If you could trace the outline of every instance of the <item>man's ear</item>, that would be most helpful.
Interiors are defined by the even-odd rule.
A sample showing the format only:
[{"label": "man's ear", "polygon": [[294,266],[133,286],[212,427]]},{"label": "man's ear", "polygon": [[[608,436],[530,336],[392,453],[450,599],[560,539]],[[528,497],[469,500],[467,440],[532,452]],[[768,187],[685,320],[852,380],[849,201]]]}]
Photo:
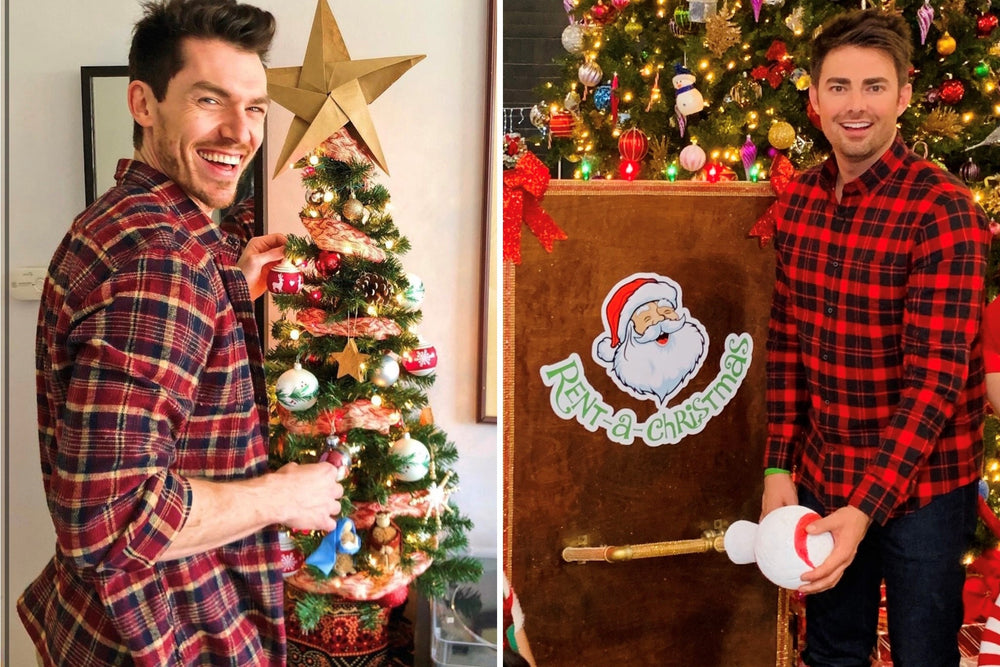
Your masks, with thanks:
[{"label": "man's ear", "polygon": [[127,98],[129,110],[135,122],[144,128],[152,126],[156,103],[155,96],[151,88],[147,83],[138,80],[134,80],[129,82],[127,90]]}]

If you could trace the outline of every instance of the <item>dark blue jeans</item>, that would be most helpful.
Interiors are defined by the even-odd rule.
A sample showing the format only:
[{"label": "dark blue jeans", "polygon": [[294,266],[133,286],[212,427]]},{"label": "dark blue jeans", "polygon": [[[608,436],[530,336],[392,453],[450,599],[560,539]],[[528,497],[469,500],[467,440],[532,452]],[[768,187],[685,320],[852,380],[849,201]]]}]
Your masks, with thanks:
[{"label": "dark blue jeans", "polygon": [[[962,561],[976,526],[977,484],[970,484],[937,498],[919,510],[887,522],[885,527],[872,523],[855,556],[835,588],[806,597],[806,646],[802,660],[811,667],[868,667],[876,639],[881,581],[885,580],[888,627],[894,667],[956,667],[960,660],[956,637],[963,619],[962,591],[966,574]],[[814,496],[804,489],[799,490],[800,503],[823,514],[827,513]]]}]

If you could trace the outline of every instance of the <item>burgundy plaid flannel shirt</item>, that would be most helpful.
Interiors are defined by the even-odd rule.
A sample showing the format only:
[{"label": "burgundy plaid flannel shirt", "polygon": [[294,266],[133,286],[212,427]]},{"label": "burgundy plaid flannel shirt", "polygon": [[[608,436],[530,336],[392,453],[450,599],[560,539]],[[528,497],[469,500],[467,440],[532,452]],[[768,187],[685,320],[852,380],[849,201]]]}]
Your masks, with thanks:
[{"label": "burgundy plaid flannel shirt", "polygon": [[927,504],[931,499],[979,478],[983,448],[984,372],[978,332],[984,298],[983,291],[989,240],[987,220],[964,187],[935,165],[914,155],[897,136],[890,149],[861,177],[845,185],[840,203],[835,199],[836,163],[833,158],[795,178],[780,199],[775,238],[777,265],[768,342],[767,383],[768,436],[763,466],[797,470],[797,482],[815,494],[829,512],[846,505],[855,506],[880,523]]},{"label": "burgundy plaid flannel shirt", "polygon": [[267,471],[267,446],[260,427],[267,414],[262,354],[247,284],[236,264],[241,241],[213,224],[177,185],[143,163],[122,160],[116,175],[118,184],[76,219],[54,256],[44,290],[38,325],[36,374],[42,479],[57,537],[56,554],[17,603],[23,623],[49,665],[284,665],[282,589],[276,531],[269,529],[200,555],[163,562],[157,561],[186,520],[192,499],[187,475],[220,481],[257,476]]}]

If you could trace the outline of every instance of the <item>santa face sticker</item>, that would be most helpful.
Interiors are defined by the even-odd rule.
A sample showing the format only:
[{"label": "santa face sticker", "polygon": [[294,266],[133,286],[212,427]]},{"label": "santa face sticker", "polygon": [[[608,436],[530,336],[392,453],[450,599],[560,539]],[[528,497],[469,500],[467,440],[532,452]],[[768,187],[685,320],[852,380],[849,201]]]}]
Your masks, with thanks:
[{"label": "santa face sticker", "polygon": [[678,406],[667,405],[700,371],[708,355],[709,337],[704,326],[683,307],[681,287],[670,278],[652,273],[635,273],[618,282],[605,298],[602,307],[603,332],[593,340],[592,360],[603,368],[621,390],[636,398],[654,402],[658,410],[641,423],[631,408],[616,410],[588,383],[580,356],[574,352],[561,361],[540,367],[542,382],[550,388],[550,405],[558,416],[567,420],[575,420],[590,431],[604,430],[611,441],[630,445],[637,436],[650,446],[676,443],[689,435],[697,433],[733,399],[749,371],[753,350],[752,338],[749,333],[728,334],[724,342],[718,375],[702,390],[693,392]]},{"label": "santa face sticker", "polygon": [[662,407],[695,376],[704,362],[708,345],[708,337],[704,327],[681,306],[681,289],[673,280],[656,274],[636,274],[619,282],[605,298],[602,309],[605,331],[593,341],[593,358],[597,363],[605,366],[609,375],[621,389],[640,399],[654,400]]}]

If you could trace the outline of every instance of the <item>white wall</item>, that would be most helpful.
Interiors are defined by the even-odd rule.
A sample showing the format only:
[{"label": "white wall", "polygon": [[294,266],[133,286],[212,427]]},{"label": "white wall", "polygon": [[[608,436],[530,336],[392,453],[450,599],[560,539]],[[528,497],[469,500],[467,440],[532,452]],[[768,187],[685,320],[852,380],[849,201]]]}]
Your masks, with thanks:
[{"label": "white wall", "polygon": [[[487,1],[449,0],[415,3],[392,0],[330,0],[352,58],[421,54],[428,55],[370,106],[392,177],[382,179],[392,197],[395,221],[414,247],[403,259],[404,267],[422,277],[427,289],[420,333],[437,347],[440,358],[435,386],[429,392],[436,420],[460,449],[461,490],[453,497],[477,525],[470,537],[475,554],[497,553],[497,428],[475,422],[480,242]],[[9,237],[9,253],[0,266],[45,266],[63,233],[84,204],[79,66],[125,64],[132,24],[140,13],[139,0],[9,0],[9,224],[3,226]],[[52,553],[54,538],[41,487],[35,430],[33,350],[37,302],[10,301],[7,374],[8,465],[4,480],[10,492],[7,519],[9,589],[2,606],[11,644],[4,643],[4,665],[34,665],[33,652],[14,610],[15,599]],[[300,66],[316,5],[315,0],[254,0],[277,16],[279,26],[269,64],[275,66]],[[289,173],[270,183],[269,228],[303,234],[296,216],[304,197],[296,175]],[[291,116],[278,107],[269,121],[271,171]]]}]

